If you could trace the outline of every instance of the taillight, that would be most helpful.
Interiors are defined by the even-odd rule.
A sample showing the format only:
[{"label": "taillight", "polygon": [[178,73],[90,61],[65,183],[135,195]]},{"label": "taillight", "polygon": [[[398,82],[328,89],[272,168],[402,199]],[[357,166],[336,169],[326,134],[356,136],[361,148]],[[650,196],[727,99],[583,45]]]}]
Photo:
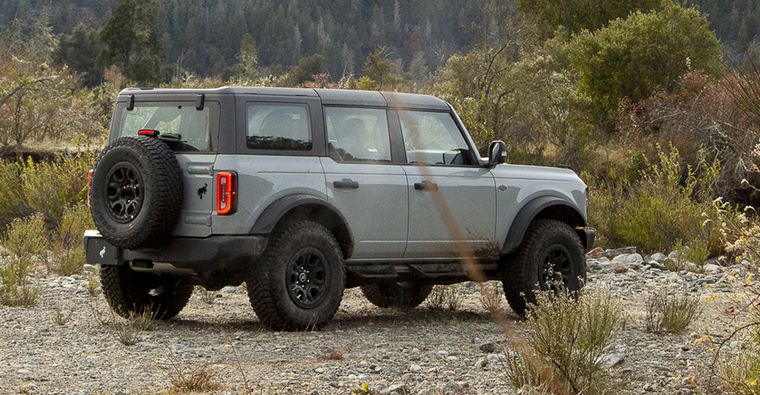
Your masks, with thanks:
[{"label": "taillight", "polygon": [[88,171],[87,180],[87,204],[89,208],[90,206],[90,192],[93,174],[95,170],[91,169]]},{"label": "taillight", "polygon": [[159,135],[159,131],[158,130],[150,129],[141,129],[139,130],[138,131],[138,135],[154,137],[156,137]]},{"label": "taillight", "polygon": [[230,215],[234,213],[236,209],[237,191],[237,175],[233,172],[217,172],[216,189],[216,211],[218,215]]}]

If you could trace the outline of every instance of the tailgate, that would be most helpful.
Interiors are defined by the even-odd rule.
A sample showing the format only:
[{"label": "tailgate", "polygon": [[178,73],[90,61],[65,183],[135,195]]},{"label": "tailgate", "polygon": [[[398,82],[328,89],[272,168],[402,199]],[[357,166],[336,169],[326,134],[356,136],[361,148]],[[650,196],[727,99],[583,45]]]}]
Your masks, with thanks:
[{"label": "tailgate", "polygon": [[177,152],[176,156],[183,173],[184,192],[182,209],[179,220],[173,234],[174,236],[195,237],[205,237],[211,235],[211,217],[214,207],[214,196],[213,167],[217,155],[213,153],[185,153]]}]

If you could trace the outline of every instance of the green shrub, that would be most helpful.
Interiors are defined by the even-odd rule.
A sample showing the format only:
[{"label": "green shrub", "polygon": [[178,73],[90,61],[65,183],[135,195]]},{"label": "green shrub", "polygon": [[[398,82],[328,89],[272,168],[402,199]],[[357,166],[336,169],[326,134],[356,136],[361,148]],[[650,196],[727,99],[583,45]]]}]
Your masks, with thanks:
[{"label": "green shrub", "polygon": [[622,320],[620,307],[611,299],[609,293],[600,292],[581,295],[578,300],[566,294],[541,293],[537,296],[538,304],[530,309],[526,322],[529,330],[526,349],[517,348],[517,353],[507,358],[506,373],[509,380],[517,388],[527,385],[535,388],[548,389],[553,393],[567,394],[590,393],[603,393],[608,387],[610,380],[609,375],[601,365],[611,343],[614,332],[619,326]]},{"label": "green shrub", "polygon": [[84,248],[81,241],[84,231],[88,229],[94,229],[94,224],[91,217],[89,209],[83,201],[65,209],[59,225],[54,232],[52,252],[59,272],[64,275],[69,275],[80,272],[85,262],[84,253]]},{"label": "green shrub", "polygon": [[647,331],[654,333],[682,333],[701,313],[700,299],[686,295],[669,294],[665,291],[650,294],[647,304],[646,327]]},{"label": "green shrub", "polygon": [[61,219],[66,208],[86,200],[87,173],[93,163],[93,153],[83,153],[71,156],[61,156],[50,162],[34,162],[31,158],[22,164],[22,192],[25,203],[31,210],[42,213],[49,222],[57,223]]},{"label": "green shrub", "polygon": [[666,251],[672,248],[677,240],[682,240],[688,245],[697,245],[702,241],[708,242],[706,246],[700,247],[700,251],[712,251],[721,249],[719,238],[715,237],[711,228],[702,227],[706,220],[702,213],[713,213],[713,203],[710,197],[711,187],[719,170],[717,164],[710,165],[703,159],[698,169],[681,166],[679,152],[671,146],[669,154],[661,151],[659,155],[659,163],[649,164],[646,169],[640,173],[640,180],[632,182],[624,181],[609,187],[604,186],[592,192],[590,196],[590,219],[601,235],[611,246],[635,245],[646,251]]},{"label": "green shrub", "polygon": [[27,279],[33,269],[34,259],[40,255],[46,252],[47,242],[47,233],[42,215],[33,215],[29,217],[15,220],[8,226],[6,234],[3,240],[3,245],[10,255],[0,269],[0,303],[11,306],[30,306],[35,304],[39,293],[39,289],[29,284]]},{"label": "green shrub", "polygon": [[23,196],[21,188],[21,169],[18,162],[4,161],[0,161],[0,195],[3,197],[0,201],[0,222],[5,223],[22,214],[25,206],[23,200]]}]

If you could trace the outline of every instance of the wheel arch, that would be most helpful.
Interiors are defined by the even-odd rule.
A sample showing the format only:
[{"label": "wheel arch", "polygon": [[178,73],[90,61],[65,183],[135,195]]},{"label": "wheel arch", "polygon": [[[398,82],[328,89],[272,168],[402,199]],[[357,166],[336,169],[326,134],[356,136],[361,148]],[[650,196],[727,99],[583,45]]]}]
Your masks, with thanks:
[{"label": "wheel arch", "polygon": [[345,218],[338,209],[323,199],[308,194],[297,194],[283,197],[270,204],[256,220],[251,230],[251,234],[271,234],[287,220],[312,220],[326,227],[335,237],[345,258],[350,257],[353,251],[354,242],[350,228]]},{"label": "wheel arch", "polygon": [[523,206],[514,219],[507,234],[507,237],[503,246],[501,254],[506,255],[515,251],[522,242],[529,226],[535,219],[554,219],[566,223],[575,229],[585,247],[589,244],[586,233],[576,228],[582,228],[587,226],[586,220],[576,206],[564,199],[554,196],[543,196],[534,199]]}]

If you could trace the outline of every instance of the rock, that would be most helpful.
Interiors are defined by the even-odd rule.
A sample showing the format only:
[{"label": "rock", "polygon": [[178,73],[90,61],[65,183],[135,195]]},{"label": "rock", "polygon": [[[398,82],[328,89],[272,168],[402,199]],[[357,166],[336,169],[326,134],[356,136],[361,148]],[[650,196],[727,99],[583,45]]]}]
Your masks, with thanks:
[{"label": "rock", "polygon": [[637,247],[624,247],[626,248],[610,249],[606,250],[596,255],[590,255],[595,258],[604,257],[611,259],[617,256],[625,254],[633,254],[637,252]]},{"label": "rock", "polygon": [[621,364],[625,361],[625,354],[609,354],[602,357],[602,365],[606,368],[613,368]]},{"label": "rock", "polygon": [[489,362],[488,363],[488,359],[484,357],[480,357],[476,363],[476,367],[483,368],[487,367]]},{"label": "rock", "polygon": [[649,258],[650,261],[654,261],[658,263],[663,263],[667,257],[665,254],[659,252],[655,252],[657,253],[652,254]]},{"label": "rock", "polygon": [[662,271],[666,271],[667,269],[663,264],[657,261],[653,260],[648,263],[648,264],[650,267],[650,268]]},{"label": "rock", "polygon": [[494,364],[503,363],[507,360],[504,354],[497,353],[487,354],[487,362],[490,364]]},{"label": "rock", "polygon": [[611,266],[612,270],[616,273],[626,273],[629,269],[627,264],[620,262],[616,262],[611,264]]},{"label": "rock", "polygon": [[722,267],[716,264],[710,263],[706,263],[703,267],[704,272],[708,273],[713,274],[721,273],[723,271]]},{"label": "rock", "polygon": [[630,263],[632,264],[628,264],[628,268],[632,270],[637,270],[637,271],[642,269],[642,265],[639,263]]},{"label": "rock", "polygon": [[684,269],[688,272],[695,273],[699,273],[701,272],[701,268],[695,263],[691,262],[686,262],[684,265]]},{"label": "rock", "polygon": [[589,270],[593,272],[598,272],[603,270],[603,268],[601,264],[598,261],[594,260],[590,260],[587,262],[588,268]]},{"label": "rock", "polygon": [[384,395],[403,394],[407,393],[407,389],[405,385],[406,384],[393,384],[380,391],[380,394]]},{"label": "rock", "polygon": [[463,387],[460,383],[456,382],[448,382],[443,386],[443,390],[444,394],[461,394],[465,391]]},{"label": "rock", "polygon": [[612,263],[623,263],[627,265],[638,264],[640,265],[643,261],[643,257],[637,253],[630,254],[622,254],[617,256],[612,259]]},{"label": "rock", "polygon": [[704,277],[706,278],[697,279],[696,281],[696,285],[701,285],[714,284],[717,282],[717,278],[713,277]]},{"label": "rock", "polygon": [[409,366],[409,370],[412,372],[416,373],[421,371],[422,370],[422,366],[418,364],[414,364],[414,363]]},{"label": "rock", "polygon": [[485,342],[487,343],[480,344],[479,347],[480,350],[485,353],[491,353],[495,352],[497,348],[497,344],[494,342]]}]

